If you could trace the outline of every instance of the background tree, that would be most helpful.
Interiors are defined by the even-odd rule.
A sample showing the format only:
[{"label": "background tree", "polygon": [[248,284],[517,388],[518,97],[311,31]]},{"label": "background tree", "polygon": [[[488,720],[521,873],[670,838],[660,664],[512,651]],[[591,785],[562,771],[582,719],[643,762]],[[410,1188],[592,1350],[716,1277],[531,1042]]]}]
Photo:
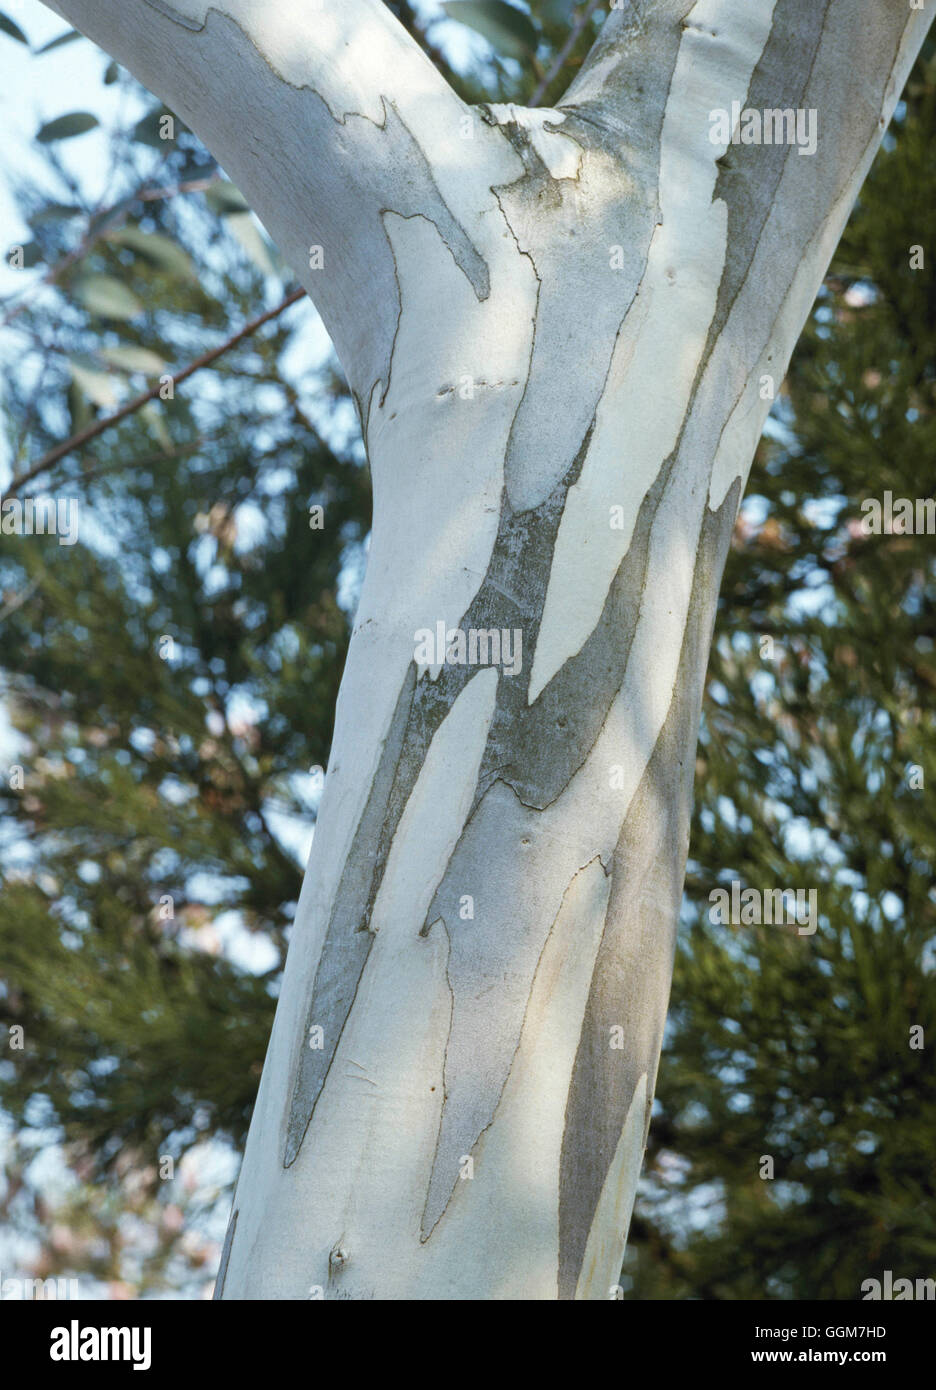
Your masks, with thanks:
[{"label": "background tree", "polygon": [[[230,348],[186,386],[152,402],[36,478],[30,487],[81,500],[82,543],[63,547],[54,536],[0,538],[0,621],[7,711],[19,736],[4,752],[0,793],[7,829],[0,936],[5,1022],[25,1029],[24,1049],[3,1052],[3,1104],[20,1137],[9,1163],[6,1199],[16,1228],[43,1232],[40,1274],[78,1269],[122,1288],[181,1281],[187,1263],[211,1280],[218,1252],[185,1228],[217,1188],[218,1161],[190,1162],[201,1139],[222,1134],[240,1143],[254,1098],[301,875],[300,848],[314,816],[348,632],[347,615],[338,602],[340,574],[352,588],[369,514],[369,475],[350,432],[347,392],[327,366],[305,381],[307,351],[290,374],[296,327],[312,317],[306,300]],[[86,428],[207,348],[224,344],[291,289],[237,191],[180,121],[170,120],[132,80],[102,59],[102,73],[123,86],[131,120],[111,132],[109,193],[93,205],[69,165],[82,123],[70,112],[38,132],[45,166],[20,183],[19,202],[34,239],[10,247],[8,263],[35,267],[26,290],[7,301],[4,340],[5,424],[13,475],[19,477],[74,431]],[[81,1183],[56,1208],[36,1156],[55,1134]],[[165,1238],[143,1254],[127,1233],[129,1211]],[[177,1181],[167,1181],[160,1159],[190,1159]],[[306,412],[328,419],[331,448]]]}]

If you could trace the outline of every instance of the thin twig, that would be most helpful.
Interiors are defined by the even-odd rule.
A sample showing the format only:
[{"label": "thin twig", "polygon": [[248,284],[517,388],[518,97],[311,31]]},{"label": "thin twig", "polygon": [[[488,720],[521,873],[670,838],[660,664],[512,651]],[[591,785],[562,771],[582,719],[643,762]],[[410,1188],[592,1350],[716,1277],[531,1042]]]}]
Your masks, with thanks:
[{"label": "thin twig", "polygon": [[180,194],[205,191],[220,181],[218,174],[207,177],[186,181],[173,185],[151,188],[142,188],[134,197],[143,201],[168,200]]},{"label": "thin twig", "polygon": [[538,106],[549,87],[559,75],[598,4],[600,0],[588,0],[584,10],[573,26],[551,69],[538,84],[528,104],[529,108]]},{"label": "thin twig", "polygon": [[[28,471],[14,479],[4,498],[15,497],[20,489],[39,474],[46,471],[68,453],[78,449],[122,421],[158,396],[166,384],[165,376],[147,391],[138,396],[110,415],[99,419],[47,452]],[[252,320],[222,344],[199,357],[169,378],[173,389],[201,369],[210,365],[225,353],[305,296],[305,290],[299,287],[286,296],[278,305]]]},{"label": "thin twig", "polygon": [[162,449],[139,458],[120,460],[83,467],[81,475],[82,485],[117,471],[136,470],[162,464],[198,450],[217,436],[213,435],[200,436],[167,450]]},{"label": "thin twig", "polygon": [[131,201],[147,201],[166,200],[180,194],[203,191],[219,180],[214,176],[169,186],[138,189],[122,206],[116,205],[104,211],[93,214],[92,219],[97,225],[86,233],[77,246],[49,268],[39,279],[16,293],[19,297],[0,320],[0,327],[5,327],[27,307],[40,290],[55,284],[67,270],[84,256],[96,243],[124,221],[129,214]]},{"label": "thin twig", "polygon": [[41,580],[41,576],[36,576],[17,594],[10,601],[0,612],[0,624],[25,603],[39,587]]}]

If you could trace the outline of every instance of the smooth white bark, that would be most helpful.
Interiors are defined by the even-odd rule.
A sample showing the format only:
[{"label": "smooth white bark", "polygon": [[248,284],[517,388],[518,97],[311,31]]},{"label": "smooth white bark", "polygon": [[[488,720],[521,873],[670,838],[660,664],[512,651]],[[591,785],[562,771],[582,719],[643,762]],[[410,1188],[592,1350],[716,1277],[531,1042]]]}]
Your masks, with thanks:
[{"label": "smooth white bark", "polygon": [[[744,481],[775,390],[930,18],[928,13],[856,0],[641,0],[612,17],[558,110],[466,109],[377,0],[270,5],[257,0],[60,0],[56,8],[127,64],[204,138],[257,209],[322,312],[358,400],[376,490],[372,551],[339,702],[332,758],[220,1276],[224,1297],[555,1298],[606,1298],[617,1277],[650,1114],[686,853],[697,717],[718,583]],[[417,672],[413,641],[441,621],[447,628],[520,630],[523,671],[457,666]],[[820,133],[814,156],[786,147],[711,143],[711,111],[741,106],[816,109]],[[324,246],[325,271],[308,270],[309,245]]]}]

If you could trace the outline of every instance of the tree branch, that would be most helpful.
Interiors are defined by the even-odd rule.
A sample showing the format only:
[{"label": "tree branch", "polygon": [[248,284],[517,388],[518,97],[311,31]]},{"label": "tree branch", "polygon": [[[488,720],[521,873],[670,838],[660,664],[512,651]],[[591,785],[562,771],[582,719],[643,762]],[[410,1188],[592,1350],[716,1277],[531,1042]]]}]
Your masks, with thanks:
[{"label": "tree branch", "polygon": [[586,4],[572,26],[566,39],[549,70],[540,80],[528,104],[532,108],[539,106],[549,87],[561,74],[580,37],[601,0],[586,0]]},{"label": "tree branch", "polygon": [[[14,479],[4,495],[5,500],[16,497],[24,486],[68,454],[80,448],[127,418],[159,395],[167,383],[164,377],[151,388],[131,400],[110,415],[100,418],[50,450],[24,473]],[[182,383],[198,371],[212,363],[306,295],[302,288],[296,288],[276,306],[253,319],[219,346],[205,353],[169,378],[173,387]]]},{"label": "tree branch", "polygon": [[129,198],[125,198],[114,207],[97,209],[89,218],[91,225],[75,247],[50,266],[42,276],[18,293],[18,297],[0,320],[0,327],[4,327],[26,309],[40,291],[56,284],[70,267],[80,260],[97,242],[108,235],[127,218],[133,200],[146,201],[165,200],[184,193],[205,191],[218,181],[218,175],[185,182],[172,186],[147,188],[144,184]]}]

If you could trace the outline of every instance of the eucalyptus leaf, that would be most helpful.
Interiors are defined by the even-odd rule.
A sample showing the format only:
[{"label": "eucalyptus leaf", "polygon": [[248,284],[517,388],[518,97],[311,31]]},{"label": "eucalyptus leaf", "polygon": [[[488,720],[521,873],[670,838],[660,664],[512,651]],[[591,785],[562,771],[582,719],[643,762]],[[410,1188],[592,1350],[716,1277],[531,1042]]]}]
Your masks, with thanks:
[{"label": "eucalyptus leaf", "polygon": [[28,47],[29,42],[22,30],[9,18],[4,13],[0,12],[0,32],[5,33],[12,38],[24,44]]},{"label": "eucalyptus leaf", "polygon": [[68,384],[66,396],[72,433],[76,433],[91,421],[92,414],[87,398],[73,377]]},{"label": "eucalyptus leaf", "polygon": [[89,112],[77,111],[57,118],[43,125],[38,132],[36,138],[39,143],[49,143],[78,136],[99,126],[99,120]]},{"label": "eucalyptus leaf", "polygon": [[125,213],[129,212],[137,201],[135,195],[129,195],[108,206],[101,209],[89,218],[88,229],[88,234],[93,237],[102,234],[108,223],[119,221]]},{"label": "eucalyptus leaf", "polygon": [[173,442],[163,410],[155,401],[151,401],[142,407],[140,412],[162,449],[167,453],[171,451]]},{"label": "eucalyptus leaf", "polygon": [[124,344],[115,348],[108,347],[100,349],[99,356],[118,370],[129,374],[140,373],[149,376],[158,376],[164,372],[166,365],[165,360],[152,350],[131,344]]},{"label": "eucalyptus leaf", "polygon": [[41,225],[61,220],[67,220],[81,213],[81,208],[75,204],[68,205],[55,202],[50,202],[31,214],[28,219],[31,226]]},{"label": "eucalyptus leaf", "polygon": [[41,263],[44,259],[41,248],[34,240],[24,244],[22,248],[22,257],[21,268],[30,269]]},{"label": "eucalyptus leaf", "polygon": [[110,411],[116,407],[118,398],[111,377],[105,372],[88,368],[74,359],[70,359],[69,366],[73,380],[87,398],[94,404]]},{"label": "eucalyptus leaf", "polygon": [[449,17],[460,22],[482,34],[497,52],[514,59],[525,59],[535,53],[539,40],[539,34],[529,15],[502,0],[447,0],[442,7]]},{"label": "eucalyptus leaf", "polygon": [[240,191],[233,183],[227,180],[219,179],[205,190],[205,198],[211,208],[216,212],[221,214],[247,211],[249,206]]},{"label": "eucalyptus leaf", "polygon": [[126,247],[155,267],[191,278],[195,275],[194,266],[187,252],[169,237],[161,233],[149,233],[136,226],[120,227],[107,238],[112,242]]},{"label": "eucalyptus leaf", "polygon": [[265,275],[275,274],[275,269],[269,249],[250,212],[229,213],[225,220],[243,249],[250,257],[259,270]]},{"label": "eucalyptus leaf", "polygon": [[[164,106],[158,105],[137,122],[132,133],[135,140],[158,149],[164,150],[171,145],[179,131],[184,128],[172,112]],[[164,126],[165,118],[170,118],[170,125]],[[163,135],[164,129],[173,133]]]},{"label": "eucalyptus leaf", "polygon": [[81,278],[74,288],[78,298],[90,312],[101,317],[122,320],[130,319],[142,312],[143,306],[137,296],[120,281],[106,274],[90,274]]},{"label": "eucalyptus leaf", "polygon": [[50,52],[83,37],[76,29],[71,29],[44,44],[34,52],[38,56]]}]

